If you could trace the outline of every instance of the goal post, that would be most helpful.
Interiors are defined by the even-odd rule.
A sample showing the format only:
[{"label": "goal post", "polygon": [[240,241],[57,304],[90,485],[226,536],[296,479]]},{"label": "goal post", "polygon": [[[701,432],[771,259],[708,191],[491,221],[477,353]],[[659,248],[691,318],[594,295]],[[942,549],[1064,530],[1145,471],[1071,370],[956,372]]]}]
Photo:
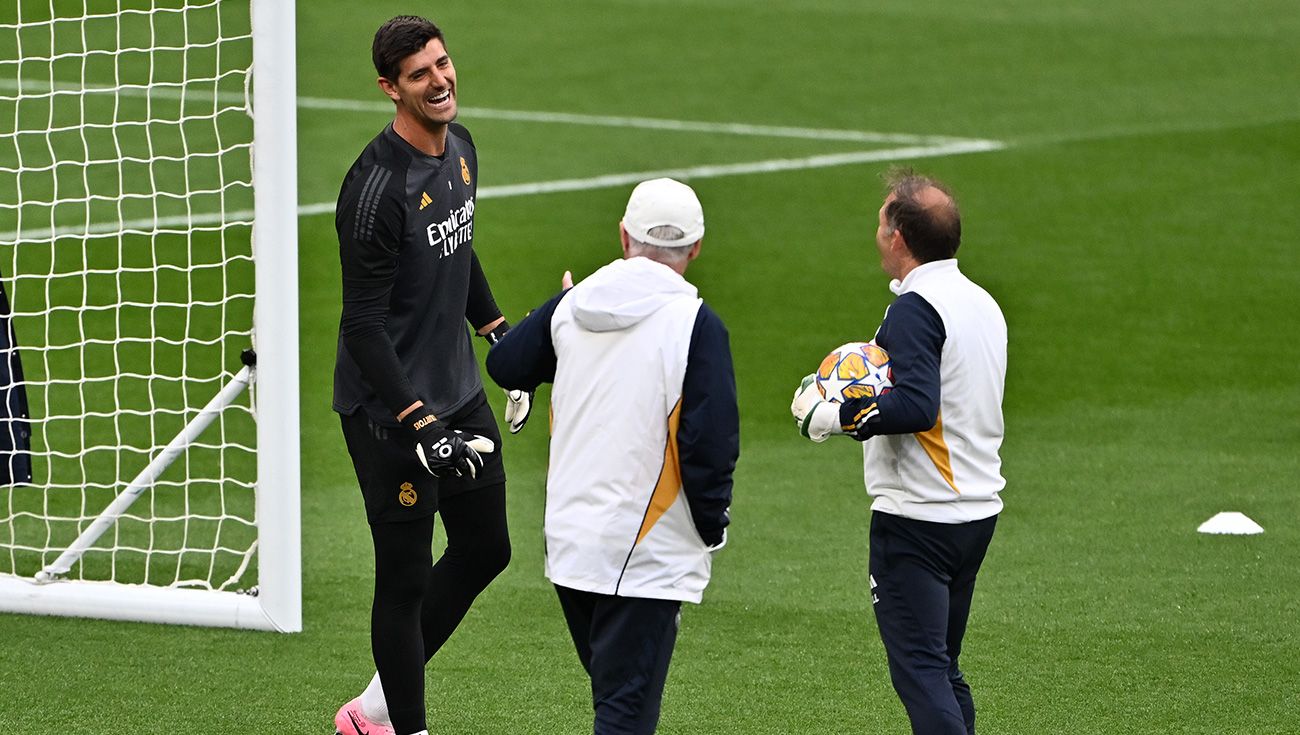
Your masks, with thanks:
[{"label": "goal post", "polygon": [[287,631],[301,631],[300,466],[298,323],[297,172],[295,30],[295,3],[288,0],[254,0],[252,13],[254,86],[254,175],[255,215],[253,237],[257,265],[255,318],[259,363],[259,395],[262,399],[258,427],[259,457],[257,507],[262,558],[274,560],[259,567],[259,586],[263,611],[274,628]]},{"label": "goal post", "polygon": [[292,0],[16,0],[12,9],[0,9],[0,280],[9,308],[0,312],[0,418],[0,521],[0,611],[288,631],[302,630],[300,552],[295,24]]}]

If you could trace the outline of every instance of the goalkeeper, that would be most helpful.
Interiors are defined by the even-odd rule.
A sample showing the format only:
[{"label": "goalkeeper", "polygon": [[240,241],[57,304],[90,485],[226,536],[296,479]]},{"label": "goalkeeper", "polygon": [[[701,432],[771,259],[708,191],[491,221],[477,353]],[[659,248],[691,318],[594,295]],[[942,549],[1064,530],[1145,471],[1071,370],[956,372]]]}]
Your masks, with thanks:
[{"label": "goalkeeper", "polygon": [[[367,145],[343,179],[336,214],[342,273],[342,313],[334,383],[334,404],[360,485],[374,546],[375,587],[371,618],[371,642],[377,672],[363,694],[339,709],[334,725],[343,735],[407,735],[426,732],[424,666],[459,624],[476,596],[505,568],[510,557],[500,433],[486,399],[466,322],[491,342],[509,329],[496,305],[473,244],[477,167],[476,150],[467,129],[457,124],[456,74],[439,29],[423,17],[399,16],[385,23],[375,34],[372,51],[380,89],[395,103],[395,119]],[[509,393],[506,415],[512,432],[520,429],[529,415],[529,394]],[[443,518],[448,546],[435,564],[431,552],[435,512]]]},{"label": "goalkeeper", "polygon": [[590,676],[596,735],[646,735],[654,733],[683,601],[698,603],[711,575],[711,553],[725,543],[734,467],[739,451],[738,407],[727,333],[720,318],[697,297],[697,289],[683,278],[687,265],[699,254],[705,225],[700,203],[690,187],[667,178],[640,183],[633,191],[619,230],[624,255],[532,312],[488,354],[487,370],[501,385],[527,391],[551,381],[552,434],[544,526],[547,576],[554,585],[581,663]]},{"label": "goalkeeper", "polygon": [[897,295],[875,335],[875,342],[889,353],[895,384],[889,393],[839,404],[825,402],[808,379],[796,394],[791,408],[804,436],[820,442],[832,434],[847,434],[864,443],[865,486],[873,499],[870,529],[869,576],[873,605],[893,684],[917,735],[974,735],[975,709],[971,691],[958,664],[976,579],[1002,507],[999,451],[1004,431],[1002,404],[1007,355],[1007,328],[994,298],[960,272],[955,255],[960,243],[960,217],[953,196],[939,182],[905,171],[891,172],[889,192],[879,212],[876,242],[883,270],[893,279],[890,288]]}]

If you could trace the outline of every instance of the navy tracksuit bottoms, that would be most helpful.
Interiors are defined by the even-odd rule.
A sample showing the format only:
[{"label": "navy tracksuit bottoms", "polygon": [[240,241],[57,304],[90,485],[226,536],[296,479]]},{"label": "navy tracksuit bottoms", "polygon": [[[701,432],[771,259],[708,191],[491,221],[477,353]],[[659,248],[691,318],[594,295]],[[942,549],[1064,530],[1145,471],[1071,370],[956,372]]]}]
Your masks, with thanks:
[{"label": "navy tracksuit bottoms", "polygon": [[892,683],[907,711],[914,735],[973,735],[975,731],[975,708],[971,693],[958,664],[977,575],[994,531],[997,516],[968,523],[948,524],[913,520],[877,511],[871,514],[869,568],[873,607],[887,656]]},{"label": "navy tracksuit bottoms", "polygon": [[679,625],[681,603],[677,601],[605,595],[554,585],[580,660],[591,679],[595,735],[651,735],[656,730],[664,687]]}]

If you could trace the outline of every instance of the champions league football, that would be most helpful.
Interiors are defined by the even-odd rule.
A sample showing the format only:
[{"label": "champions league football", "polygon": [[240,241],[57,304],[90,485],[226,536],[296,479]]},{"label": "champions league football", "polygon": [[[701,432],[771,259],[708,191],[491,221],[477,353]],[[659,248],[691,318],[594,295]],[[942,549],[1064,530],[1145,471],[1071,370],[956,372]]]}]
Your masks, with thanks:
[{"label": "champions league football", "polygon": [[893,375],[888,354],[873,342],[849,342],[834,349],[823,359],[817,371],[815,381],[821,395],[827,401],[841,403],[860,398],[872,398],[888,392],[893,386]]}]

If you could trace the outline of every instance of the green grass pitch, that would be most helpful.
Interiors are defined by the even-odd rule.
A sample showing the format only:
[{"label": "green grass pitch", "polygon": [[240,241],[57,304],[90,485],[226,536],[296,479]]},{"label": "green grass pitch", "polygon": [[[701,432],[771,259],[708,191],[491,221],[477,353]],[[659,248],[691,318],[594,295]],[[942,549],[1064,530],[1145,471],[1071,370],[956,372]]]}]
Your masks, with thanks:
[{"label": "green grass pitch", "polygon": [[[371,31],[394,13],[427,12],[446,29],[464,107],[995,139],[1001,150],[914,160],[916,166],[953,184],[965,215],[963,269],[1000,299],[1010,325],[1004,512],[981,577],[963,659],[985,734],[1294,733],[1300,705],[1300,500],[1300,283],[1296,173],[1300,168],[1300,77],[1295,70],[1300,13],[1293,0],[1067,3],[1063,1],[639,0],[419,4],[299,1],[299,92],[302,97],[379,101],[368,58]],[[704,605],[685,610],[659,731],[670,735],[906,733],[906,719],[890,687],[866,589],[867,503],[857,445],[843,440],[816,447],[797,437],[787,410],[791,390],[832,345],[871,335],[891,297],[871,243],[885,162],[693,179],[709,220],[703,255],[688,274],[730,327],[744,420],[730,545],[718,558]],[[339,304],[336,243],[328,214],[301,218],[304,633],[293,635],[0,615],[0,731],[27,733],[327,733],[335,709],[369,680],[370,540],[329,396]],[[541,518],[546,438],[544,419],[505,443],[515,558],[427,670],[431,733],[553,735],[590,731],[588,690],[542,568]],[[518,121],[463,114],[480,150],[481,187],[855,152],[889,145]],[[617,255],[616,228],[630,186],[481,199],[476,242],[499,302],[513,320],[554,292],[565,268],[582,277]],[[387,119],[383,113],[300,108],[300,202],[332,202],[351,159]],[[1205,537],[1194,528],[1221,510],[1242,510],[1266,527],[1261,537]]]}]

